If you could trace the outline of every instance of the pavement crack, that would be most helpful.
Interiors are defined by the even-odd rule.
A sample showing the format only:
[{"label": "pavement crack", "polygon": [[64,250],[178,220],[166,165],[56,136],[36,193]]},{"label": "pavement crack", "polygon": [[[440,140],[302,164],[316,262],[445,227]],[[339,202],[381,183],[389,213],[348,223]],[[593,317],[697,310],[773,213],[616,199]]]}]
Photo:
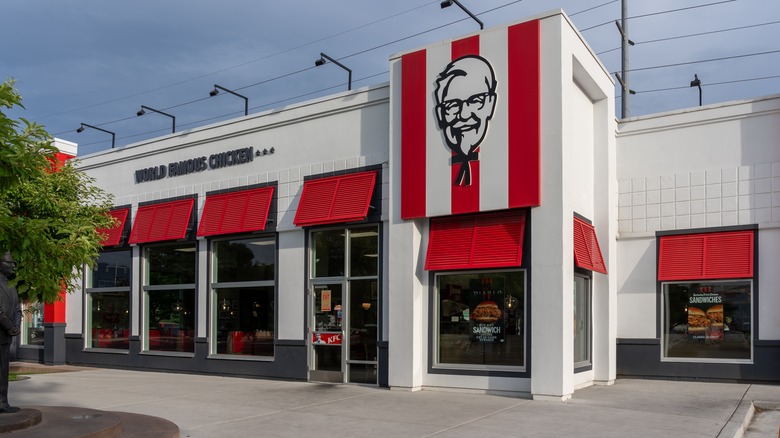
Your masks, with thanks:
[{"label": "pavement crack", "polygon": [[322,402],[313,403],[305,405],[297,406],[286,409],[289,411],[295,411],[312,407],[317,406],[329,404],[336,402],[364,397],[374,395],[374,393],[368,393],[364,394],[361,394],[347,397],[343,397],[330,400],[320,401]]},{"label": "pavement crack", "polygon": [[430,437],[438,435],[448,431],[453,430],[468,424],[499,414],[518,407],[527,403],[531,402],[533,400],[526,400],[516,404],[499,410],[494,412],[477,417],[446,428],[425,436],[426,437]]}]

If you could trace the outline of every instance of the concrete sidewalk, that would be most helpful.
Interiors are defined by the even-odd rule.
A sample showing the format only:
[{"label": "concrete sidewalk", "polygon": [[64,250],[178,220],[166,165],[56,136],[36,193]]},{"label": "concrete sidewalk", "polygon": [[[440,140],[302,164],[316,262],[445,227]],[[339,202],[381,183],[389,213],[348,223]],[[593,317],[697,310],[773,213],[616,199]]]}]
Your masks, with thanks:
[{"label": "concrete sidewalk", "polygon": [[[153,415],[172,421],[180,427],[180,437],[303,437],[326,436],[359,437],[519,437],[726,437],[741,436],[740,428],[754,400],[776,406],[780,405],[780,386],[747,384],[619,379],[614,386],[585,388],[576,392],[572,400],[565,402],[535,401],[512,397],[455,392],[422,391],[410,392],[355,385],[337,385],[225,377],[89,368],[81,368],[77,371],[32,375],[30,379],[12,382],[9,397],[13,405],[72,406]],[[764,415],[775,435],[757,430],[746,436],[777,436],[776,420]]]}]

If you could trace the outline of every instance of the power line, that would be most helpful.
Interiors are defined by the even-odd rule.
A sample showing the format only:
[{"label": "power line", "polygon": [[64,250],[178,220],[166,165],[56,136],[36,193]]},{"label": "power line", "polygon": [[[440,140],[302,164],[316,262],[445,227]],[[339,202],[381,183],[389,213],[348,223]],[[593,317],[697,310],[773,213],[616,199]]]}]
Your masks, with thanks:
[{"label": "power line", "polygon": [[[454,21],[420,32],[382,44],[350,54],[339,59],[346,59],[359,55],[406,40],[431,32],[435,31],[459,22],[468,20],[468,18],[464,18],[459,20]],[[669,67],[690,64],[722,60],[773,53],[778,51],[767,52],[704,60],[640,68],[628,70],[629,72]],[[232,67],[227,68],[191,79],[172,84],[163,88],[180,84],[187,82],[243,65],[265,59],[322,41],[318,40],[288,49]],[[315,68],[314,65],[306,68],[301,69],[234,89],[240,90],[267,83],[292,76]],[[327,39],[373,25],[380,22],[418,9],[437,2],[431,2],[391,16],[365,24],[349,30],[338,33],[324,39]],[[726,3],[730,2],[735,0],[725,0],[712,3],[689,7],[628,17],[629,19],[638,18],[698,8]],[[735,28],[717,31],[706,32],[699,34],[665,38],[643,42],[646,43],[662,41],[666,40],[726,31],[766,25],[780,23],[780,21],[766,23]],[[266,104],[252,108],[253,110],[304,97],[341,86],[340,84],[335,86]],[[577,12],[571,15],[572,16],[590,11],[617,2],[617,0],[612,0]],[[521,0],[516,0],[479,13],[476,15],[483,15],[496,10],[507,7],[520,2]],[[208,99],[208,97],[202,98],[178,104],[163,109],[166,110],[180,107]],[[107,125],[135,118],[131,116],[103,123],[98,125]],[[185,124],[185,126],[227,116],[223,115],[201,121]],[[122,98],[104,102],[108,103],[124,99]],[[136,93],[134,96],[145,93]],[[156,91],[162,88],[159,88],[151,91]],[[610,21],[603,24],[613,23]],[[368,77],[369,78],[378,75],[373,75]],[[61,134],[63,134],[71,131],[66,131]],[[594,27],[582,30],[588,30]]]},{"label": "power line", "polygon": [[684,62],[662,65],[638,68],[627,70],[627,71],[631,72],[672,67],[694,64],[718,61],[735,59],[756,56],[778,53],[780,53],[780,50],[772,50],[774,51],[759,52],[747,54],[716,58],[713,58],[701,60]]},{"label": "power line", "polygon": [[[641,41],[636,42],[635,45],[638,45],[654,43],[691,37],[720,33],[764,26],[776,24],[780,23],[779,21],[770,22],[736,27],[704,32],[676,36],[656,39],[655,40]],[[596,53],[598,56],[607,53],[620,49],[620,47]]]},{"label": "power line", "polygon": [[[712,83],[702,83],[701,86],[703,87],[707,87],[747,82],[780,78],[780,75],[775,75],[771,76],[767,76],[753,78],[716,82]],[[636,91],[636,94],[640,94],[669,91],[685,89],[689,89],[691,87],[687,85],[685,86],[673,87],[657,89],[640,91]]]},{"label": "power line", "polygon": [[[438,2],[434,1],[382,19],[341,32],[325,38],[300,45],[293,48],[284,50],[271,55],[241,64],[239,66],[265,59],[300,48],[372,25],[380,22],[421,8],[430,4]],[[362,54],[406,40],[470,19],[468,17],[457,20],[389,42],[347,55],[337,59],[342,60]],[[312,66],[250,84],[235,88],[235,90],[241,90],[264,84],[317,68]],[[55,115],[76,111],[114,102],[147,93],[146,92],[136,93],[136,94],[113,100],[76,109],[63,112]],[[147,92],[157,91],[166,88],[198,79],[233,68],[229,67],[218,71],[155,89]],[[514,0],[514,1],[486,10],[476,15],[482,15],[520,2],[523,0]],[[133,118],[128,117],[97,124],[97,126],[104,126]],[[196,100],[164,108],[162,109],[166,110],[186,105],[207,99],[206,98]],[[53,135],[62,135],[60,133]]]},{"label": "power line", "polygon": [[570,14],[569,17],[573,17],[579,14],[581,14],[610,4],[615,3],[620,0],[612,0],[605,3],[583,10]]},{"label": "power line", "polygon": [[394,14],[390,16],[367,23],[326,37],[317,39],[306,43],[271,54],[249,61],[184,80],[176,82],[152,89],[135,93],[121,97],[73,109],[63,111],[38,117],[39,120],[72,112],[79,111],[99,106],[158,91],[197,80],[256,62],[267,59],[327,40],[370,26],[422,8],[434,3],[438,3],[438,0],[437,0]]},{"label": "power line", "polygon": [[[310,96],[337,88],[343,87],[345,83],[340,83],[335,85],[281,100],[250,108],[252,110],[264,108],[304,97]],[[182,127],[196,125],[200,125],[207,122],[243,112],[239,111],[220,115],[183,124],[179,126]],[[121,140],[140,137],[161,132],[168,132],[169,128],[164,128],[156,130],[118,137]],[[354,82],[359,82],[389,73],[389,70],[356,79]],[[85,147],[104,143],[107,141],[97,141],[99,142],[85,143],[81,145]],[[105,123],[103,125],[137,118],[135,117],[127,117],[127,118]],[[183,104],[175,106],[181,106],[199,101],[205,99],[199,99]],[[60,135],[71,131],[66,131],[58,134],[53,134],[53,136]],[[174,107],[164,108],[166,110]]]},{"label": "power line", "polygon": [[[470,19],[466,17],[417,33],[347,55],[338,59],[339,61],[359,55],[428,33]],[[235,88],[235,90],[242,90],[292,76],[315,68],[317,67],[311,66],[251,84]],[[482,15],[520,2],[523,0],[516,0],[484,11],[476,15]],[[183,106],[209,98],[202,98],[195,100],[163,108],[162,111]],[[258,59],[259,60],[267,58],[315,43],[322,40],[304,44],[292,49],[288,49],[266,57]],[[96,126],[104,126],[133,118],[128,117],[98,124]],[[334,35],[324,39],[327,39],[368,26],[367,24]],[[391,18],[420,8],[429,4],[426,4],[392,16],[387,18]],[[193,79],[182,81],[176,84],[171,84],[171,86],[184,83],[210,75],[208,74]],[[108,103],[125,99],[121,98],[111,101],[103,102]],[[375,21],[369,24],[375,24],[386,19]],[[96,104],[91,106],[82,108],[84,109],[102,104]],[[128,97],[133,97],[144,93],[139,93]],[[163,88],[159,88],[151,91],[156,91]],[[53,134],[60,135],[63,133]],[[226,70],[224,69],[217,72]]]},{"label": "power line", "polygon": [[[657,12],[639,15],[628,17],[626,17],[627,20],[639,18],[643,18],[651,16],[664,14],[699,8],[711,6],[735,1],[737,0],[724,0],[716,2],[710,3],[688,7]],[[593,26],[579,30],[583,32],[597,28],[605,25],[614,23],[614,19],[606,22]]]}]

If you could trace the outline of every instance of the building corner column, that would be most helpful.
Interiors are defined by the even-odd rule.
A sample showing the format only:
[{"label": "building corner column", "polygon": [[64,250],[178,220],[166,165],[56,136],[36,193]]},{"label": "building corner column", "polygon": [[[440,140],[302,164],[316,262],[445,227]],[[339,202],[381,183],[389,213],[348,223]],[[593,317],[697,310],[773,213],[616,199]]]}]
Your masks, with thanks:
[{"label": "building corner column", "polygon": [[66,326],[66,291],[63,289],[60,293],[60,299],[53,303],[44,305],[44,341],[43,362],[47,365],[55,365],[64,364],[66,360],[65,330]]}]

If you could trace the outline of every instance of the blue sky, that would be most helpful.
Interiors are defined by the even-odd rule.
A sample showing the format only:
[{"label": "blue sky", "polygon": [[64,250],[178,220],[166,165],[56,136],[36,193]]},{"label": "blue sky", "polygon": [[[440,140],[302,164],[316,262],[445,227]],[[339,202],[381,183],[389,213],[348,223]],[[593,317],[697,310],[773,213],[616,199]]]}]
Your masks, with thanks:
[{"label": "blue sky", "polygon": [[[136,113],[143,104],[176,116],[177,132],[243,115],[243,100],[225,93],[209,98],[214,83],[249,97],[250,114],[346,90],[346,72],[331,63],[314,69],[314,62],[322,51],[353,69],[353,88],[387,82],[389,55],[476,31],[479,26],[456,6],[441,10],[438,0],[337,0],[323,1],[285,0],[246,1],[236,0],[138,0],[130,2],[99,0],[4,0],[0,40],[5,41],[0,71],[4,78],[15,78],[26,108],[10,114],[43,124],[52,136],[79,143],[79,156],[111,148],[110,135],[91,129],[75,133],[81,122],[115,132],[117,147],[170,133],[171,118],[152,113],[137,118]],[[632,117],[698,105],[698,89],[688,86],[696,73],[701,80],[704,105],[780,93],[780,2],[773,0],[632,0],[629,9],[629,37],[637,43],[630,51],[630,86],[638,93],[630,98]],[[511,23],[552,9],[563,8],[610,72],[620,71],[620,39],[614,20],[620,18],[620,0],[460,0],[489,27]]]}]

